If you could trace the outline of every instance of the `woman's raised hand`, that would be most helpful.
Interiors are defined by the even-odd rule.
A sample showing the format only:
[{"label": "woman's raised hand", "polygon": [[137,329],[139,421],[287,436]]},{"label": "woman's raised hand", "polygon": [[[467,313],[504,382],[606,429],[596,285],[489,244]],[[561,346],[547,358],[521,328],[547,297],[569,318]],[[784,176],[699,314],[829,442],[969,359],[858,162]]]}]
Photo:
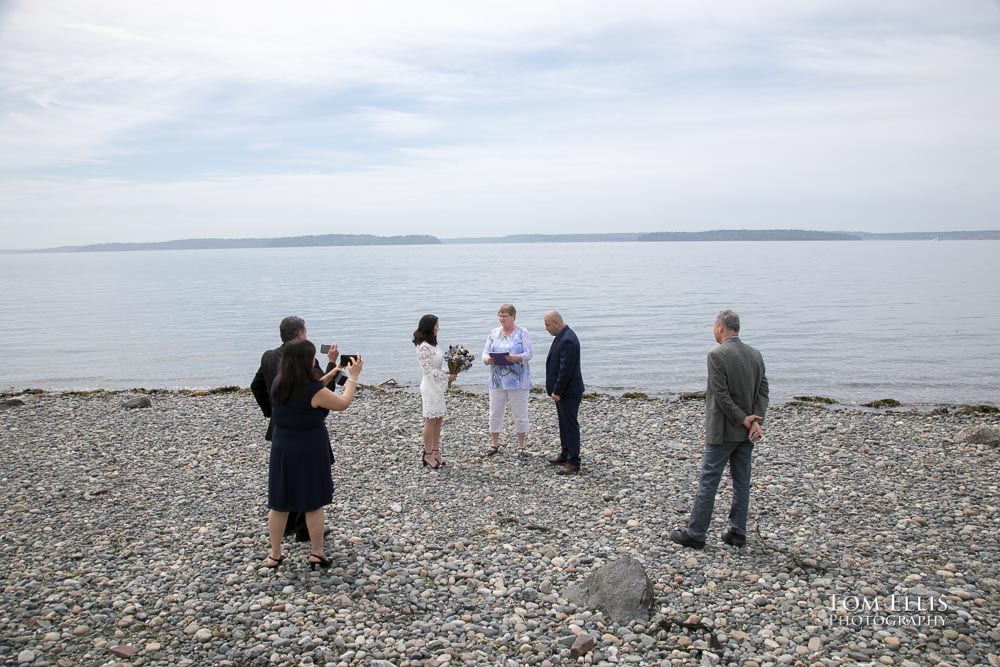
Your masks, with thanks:
[{"label": "woman's raised hand", "polygon": [[360,375],[363,368],[363,361],[360,355],[355,355],[350,361],[347,368],[349,376],[353,379],[357,380],[358,376]]},{"label": "woman's raised hand", "polygon": [[337,344],[332,343],[327,353],[329,363],[337,365],[339,360],[338,358],[339,350]]}]

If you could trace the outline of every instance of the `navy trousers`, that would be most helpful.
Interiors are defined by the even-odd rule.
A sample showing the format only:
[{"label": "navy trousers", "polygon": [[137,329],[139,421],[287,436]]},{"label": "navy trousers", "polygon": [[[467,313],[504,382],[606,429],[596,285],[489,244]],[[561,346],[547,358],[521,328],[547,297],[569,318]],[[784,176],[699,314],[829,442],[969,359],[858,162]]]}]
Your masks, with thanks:
[{"label": "navy trousers", "polygon": [[578,413],[582,398],[580,395],[576,397],[561,397],[559,401],[555,402],[558,418],[561,447],[561,458],[565,459],[567,463],[576,466],[581,466],[580,451],[580,430],[578,418]]}]

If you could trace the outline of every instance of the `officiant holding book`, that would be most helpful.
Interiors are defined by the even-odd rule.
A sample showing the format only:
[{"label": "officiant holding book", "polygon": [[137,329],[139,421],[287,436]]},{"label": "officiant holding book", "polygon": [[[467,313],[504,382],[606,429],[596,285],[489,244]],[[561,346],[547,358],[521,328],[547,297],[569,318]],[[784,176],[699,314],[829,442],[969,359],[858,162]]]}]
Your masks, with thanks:
[{"label": "officiant holding book", "polygon": [[529,362],[532,357],[532,341],[527,329],[516,324],[516,308],[511,304],[502,304],[498,311],[499,326],[492,329],[486,341],[482,359],[490,371],[488,386],[490,398],[489,425],[491,445],[484,455],[492,456],[500,452],[500,439],[506,408],[509,403],[517,437],[519,458],[524,456],[528,426],[528,400],[531,384]]}]

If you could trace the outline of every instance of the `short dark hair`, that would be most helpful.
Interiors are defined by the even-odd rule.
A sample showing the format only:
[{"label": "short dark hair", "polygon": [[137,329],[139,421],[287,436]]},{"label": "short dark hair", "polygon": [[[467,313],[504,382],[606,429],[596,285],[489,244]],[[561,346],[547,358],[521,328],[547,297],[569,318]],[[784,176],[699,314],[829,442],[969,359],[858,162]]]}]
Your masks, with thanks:
[{"label": "short dark hair", "polygon": [[718,312],[715,319],[715,324],[721,324],[726,329],[734,332],[738,334],[740,330],[740,319],[738,314],[731,310],[726,309]]},{"label": "short dark hair", "polygon": [[417,329],[413,332],[413,344],[418,347],[423,341],[435,347],[438,343],[434,330],[439,318],[432,314],[426,314],[420,318]]},{"label": "short dark hair", "polygon": [[284,350],[280,358],[278,369],[272,390],[272,399],[279,404],[284,404],[292,397],[305,392],[310,382],[319,381],[320,377],[316,368],[315,357],[316,349],[313,343],[304,339],[293,341],[284,346]]},{"label": "short dark hair", "polygon": [[510,304],[503,304],[498,308],[498,313],[504,313],[516,318],[516,309],[514,305]]},{"label": "short dark hair", "polygon": [[298,337],[299,334],[307,328],[305,322],[302,318],[295,316],[288,316],[281,320],[279,327],[279,331],[282,343],[286,343]]}]

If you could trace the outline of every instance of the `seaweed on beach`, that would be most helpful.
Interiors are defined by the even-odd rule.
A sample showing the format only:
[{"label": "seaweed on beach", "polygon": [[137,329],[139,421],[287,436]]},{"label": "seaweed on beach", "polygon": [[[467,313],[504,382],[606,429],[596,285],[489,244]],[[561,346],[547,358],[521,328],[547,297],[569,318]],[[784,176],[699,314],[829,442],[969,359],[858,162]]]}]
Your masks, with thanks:
[{"label": "seaweed on beach", "polygon": [[207,394],[216,394],[237,393],[243,391],[241,387],[233,385],[228,386],[222,386],[214,388],[208,390]]},{"label": "seaweed on beach", "polygon": [[1000,414],[1000,408],[990,405],[983,404],[981,405],[965,405],[956,411],[960,414]]},{"label": "seaweed on beach", "polygon": [[875,408],[879,408],[900,407],[902,404],[898,400],[890,398],[883,398],[885,399],[880,399],[863,404],[863,407]]},{"label": "seaweed on beach", "polygon": [[813,403],[832,404],[836,404],[837,400],[827,397],[806,395],[804,396],[792,396],[793,400],[802,402]]},{"label": "seaweed on beach", "polygon": [[626,399],[648,401],[652,401],[656,400],[656,399],[643,392],[626,392],[621,395],[621,398]]},{"label": "seaweed on beach", "polygon": [[0,392],[0,398],[5,398],[24,395],[40,395],[45,393],[45,390],[41,389],[28,388],[23,390],[14,391],[10,391]]}]

